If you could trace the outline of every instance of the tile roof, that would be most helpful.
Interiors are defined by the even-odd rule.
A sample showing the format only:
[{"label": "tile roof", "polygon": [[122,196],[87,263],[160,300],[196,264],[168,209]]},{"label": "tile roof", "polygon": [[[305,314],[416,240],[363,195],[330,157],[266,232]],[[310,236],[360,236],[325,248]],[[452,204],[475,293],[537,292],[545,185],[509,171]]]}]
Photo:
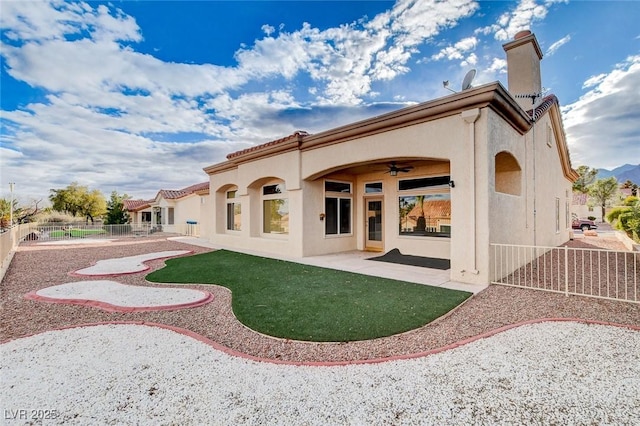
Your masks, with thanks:
[{"label": "tile roof", "polygon": [[249,153],[262,150],[266,148],[270,147],[286,142],[290,141],[295,138],[303,137],[308,135],[308,133],[304,131],[297,131],[292,134],[282,138],[275,140],[259,145],[254,146],[246,149],[228,154],[226,158],[229,160]]},{"label": "tile roof", "polygon": [[[424,201],[423,205],[424,217],[451,217],[451,204],[450,200],[434,200],[432,201]],[[416,205],[408,214],[409,217],[414,219],[421,216],[421,210],[419,205]]]},{"label": "tile roof", "polygon": [[200,191],[205,190],[209,188],[209,182],[208,181],[196,184],[195,184],[182,189],[176,190],[161,190],[157,193],[166,199],[178,199],[192,194],[196,192],[196,191]]},{"label": "tile roof", "polygon": [[534,110],[532,109],[527,111],[527,113],[535,122],[545,113],[550,109],[553,104],[559,105],[559,101],[555,95],[551,94],[542,99],[542,101],[535,109],[535,117],[534,114]]},{"label": "tile roof", "polygon": [[128,211],[139,211],[151,207],[151,205],[155,203],[159,195],[166,199],[178,199],[200,191],[208,191],[209,187],[209,181],[206,181],[177,190],[160,190],[154,199],[150,200],[123,200],[124,208]]},{"label": "tile roof", "polygon": [[153,200],[134,200],[128,199],[123,201],[123,205],[125,210],[130,211],[137,211],[142,210],[149,207]]}]

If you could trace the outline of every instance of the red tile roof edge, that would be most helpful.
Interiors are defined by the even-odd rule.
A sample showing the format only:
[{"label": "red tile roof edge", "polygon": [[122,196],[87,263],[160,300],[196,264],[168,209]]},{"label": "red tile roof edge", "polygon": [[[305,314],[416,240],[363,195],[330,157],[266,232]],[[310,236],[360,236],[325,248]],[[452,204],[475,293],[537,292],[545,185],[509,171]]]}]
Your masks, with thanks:
[{"label": "red tile roof edge", "polygon": [[534,109],[528,110],[527,115],[536,121],[554,105],[554,104],[559,105],[559,101],[555,95],[551,94],[542,99],[542,101],[539,105],[535,107],[535,116],[534,113]]},{"label": "red tile roof edge", "polygon": [[304,131],[297,131],[292,134],[285,137],[262,144],[258,145],[228,154],[226,158],[230,160],[245,154],[261,150],[284,142],[289,141],[294,138],[304,137],[310,134]]},{"label": "red tile roof edge", "polygon": [[152,200],[142,200],[140,199],[136,200],[132,200],[128,199],[123,201],[123,205],[126,211],[135,211],[142,210],[142,209],[150,207],[150,204],[154,201]]}]

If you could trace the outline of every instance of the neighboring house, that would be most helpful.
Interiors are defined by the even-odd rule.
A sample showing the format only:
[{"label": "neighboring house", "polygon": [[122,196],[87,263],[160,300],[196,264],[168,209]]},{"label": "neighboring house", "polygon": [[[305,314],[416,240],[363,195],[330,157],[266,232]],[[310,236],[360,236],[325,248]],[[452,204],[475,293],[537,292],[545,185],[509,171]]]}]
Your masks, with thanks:
[{"label": "neighboring house", "polygon": [[153,200],[124,200],[124,206],[130,216],[130,221],[133,226],[149,226],[153,229],[187,234],[192,234],[192,225],[200,225],[201,211],[206,203],[209,192],[209,182],[203,182],[178,190],[160,190]]},{"label": "neighboring house", "polygon": [[397,247],[403,254],[450,259],[450,279],[463,282],[488,283],[493,273],[491,243],[557,246],[570,238],[571,185],[578,175],[571,167],[558,101],[553,95],[538,100],[533,111],[530,94],[541,93],[540,62],[542,54],[535,35],[524,31],[503,47],[507,54],[509,92],[497,81],[362,121],[314,134],[302,132],[227,155],[227,161],[204,168],[210,179],[211,195],[203,219],[207,230],[200,235],[221,246],[298,257],[358,250],[388,251]]},{"label": "neighboring house", "polygon": [[599,222],[603,222],[601,211],[600,207],[594,207],[593,202],[589,201],[589,197],[588,194],[573,192],[573,199],[571,209],[572,215],[574,215],[581,219],[586,219],[590,217],[595,217],[595,221]]},{"label": "neighboring house", "polygon": [[129,222],[135,226],[150,226],[152,219],[152,213],[151,204],[154,200],[143,200],[139,199],[135,200],[127,199],[123,201],[124,210],[126,210],[129,215]]}]

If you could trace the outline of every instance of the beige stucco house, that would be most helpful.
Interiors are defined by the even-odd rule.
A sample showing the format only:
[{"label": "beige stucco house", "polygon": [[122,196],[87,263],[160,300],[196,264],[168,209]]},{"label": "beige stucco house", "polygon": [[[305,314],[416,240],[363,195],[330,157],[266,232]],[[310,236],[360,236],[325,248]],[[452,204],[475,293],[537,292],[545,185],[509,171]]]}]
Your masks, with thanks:
[{"label": "beige stucco house", "polygon": [[142,228],[147,227],[156,230],[162,230],[166,232],[176,232],[186,234],[193,234],[198,228],[189,225],[199,225],[201,220],[201,212],[204,208],[209,194],[209,182],[203,182],[178,190],[160,190],[152,200],[124,200],[124,208],[129,213],[131,226]]},{"label": "beige stucco house", "polygon": [[508,64],[508,91],[497,81],[362,121],[314,134],[302,132],[228,155],[227,161],[204,168],[209,177],[210,196],[203,215],[201,236],[224,247],[301,257],[358,250],[387,251],[397,248],[404,254],[450,260],[451,280],[473,283],[488,283],[491,277],[490,243],[557,246],[569,239],[570,227],[571,184],[577,176],[570,163],[558,100],[552,95],[537,100],[534,110],[531,95],[541,93],[540,62],[542,54],[535,36],[529,32],[523,32],[504,46]]}]

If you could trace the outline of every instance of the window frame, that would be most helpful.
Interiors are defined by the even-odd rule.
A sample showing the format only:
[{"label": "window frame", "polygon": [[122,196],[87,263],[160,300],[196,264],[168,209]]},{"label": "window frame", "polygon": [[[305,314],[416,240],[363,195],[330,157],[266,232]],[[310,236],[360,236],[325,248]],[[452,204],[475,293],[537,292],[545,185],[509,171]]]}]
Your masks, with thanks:
[{"label": "window frame", "polygon": [[[238,191],[236,187],[236,189],[230,189],[225,192],[225,232],[236,233],[242,231],[242,219],[241,221],[242,204],[237,196]],[[240,221],[239,226],[240,227],[236,228],[236,215],[240,215]],[[231,218],[229,212],[233,210],[233,215]],[[236,213],[236,208],[239,210]]]},{"label": "window frame", "polygon": [[[448,200],[450,207],[451,199],[450,175],[434,175],[430,176],[414,177],[406,179],[399,179],[397,186],[397,195],[396,202],[398,225],[398,238],[451,238],[451,216],[436,219],[437,226],[435,227],[425,224],[425,230],[419,230],[417,220],[412,232],[408,232],[408,228],[409,212],[415,208],[415,204],[410,209],[403,213],[402,209],[407,209],[410,204],[402,204],[406,202],[406,198],[415,198],[421,196],[433,196],[438,200],[439,196],[443,196],[442,200]],[[400,182],[414,181],[418,182],[423,180],[434,184],[410,189],[399,189],[403,186]],[[427,230],[430,228],[437,228],[441,230],[445,226],[449,227],[449,232],[431,232]],[[444,221],[448,220],[449,223],[440,223],[440,219]],[[403,222],[406,227],[403,229]]]},{"label": "window frame", "polygon": [[[354,186],[353,182],[330,179],[326,179],[323,181],[324,205],[324,234],[325,238],[331,238],[353,236],[353,225],[354,203],[353,190]],[[327,233],[327,228],[330,220],[329,215],[330,214],[327,210],[327,199],[336,199],[336,233]],[[348,225],[349,229],[348,232],[342,232],[342,216],[343,200],[348,200],[349,205],[348,206]],[[330,191],[327,190],[327,183],[332,183],[346,185],[350,186],[348,192],[340,191],[342,192]]]},{"label": "window frame", "polygon": [[[289,199],[285,183],[284,181],[272,181],[262,186],[260,191],[261,211],[262,224],[260,230],[260,235],[263,236],[275,238],[288,238],[289,232],[289,228],[287,224],[286,231],[278,232],[265,230],[266,219],[265,214],[265,201],[283,200],[286,207],[286,214],[290,216],[289,207]],[[277,192],[272,192],[265,194],[265,189],[276,186]]]}]

